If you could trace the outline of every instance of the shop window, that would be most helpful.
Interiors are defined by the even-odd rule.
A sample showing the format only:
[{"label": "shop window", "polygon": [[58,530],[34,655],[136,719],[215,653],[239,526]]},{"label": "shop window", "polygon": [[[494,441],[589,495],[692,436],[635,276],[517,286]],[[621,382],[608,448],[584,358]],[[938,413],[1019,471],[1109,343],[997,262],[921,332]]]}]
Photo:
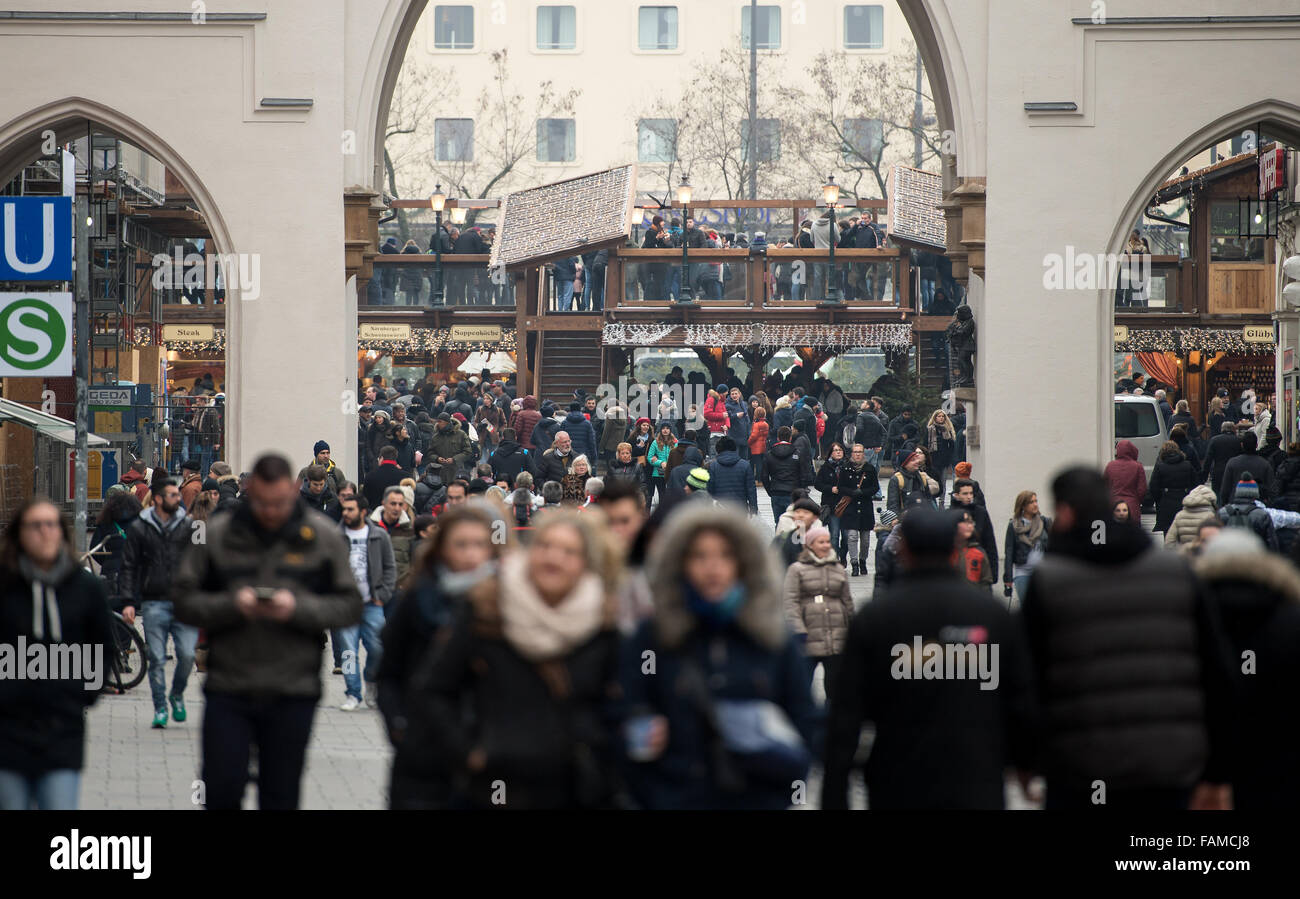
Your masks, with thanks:
[{"label": "shop window", "polygon": [[849,50],[871,50],[883,48],[883,5],[847,5],[844,10],[844,49]]},{"label": "shop window", "polygon": [[1241,224],[1241,208],[1238,200],[1212,201],[1210,212],[1210,262],[1244,262],[1263,263],[1265,259],[1265,238],[1240,238]]},{"label": "shop window", "polygon": [[751,23],[752,8],[747,4],[742,10],[741,41],[743,49],[750,50],[750,36],[752,31],[755,35],[756,45],[759,50],[779,50],[781,46],[781,28],[780,7],[775,5],[758,5],[757,10],[757,24],[754,28]]},{"label": "shop window", "polygon": [[678,8],[674,6],[641,6],[638,11],[638,49],[645,51],[657,51],[676,50],[678,46]]},{"label": "shop window", "polygon": [[564,6],[538,6],[537,11],[537,41],[536,45],[538,50],[574,50],[576,46],[576,7],[570,5]]}]

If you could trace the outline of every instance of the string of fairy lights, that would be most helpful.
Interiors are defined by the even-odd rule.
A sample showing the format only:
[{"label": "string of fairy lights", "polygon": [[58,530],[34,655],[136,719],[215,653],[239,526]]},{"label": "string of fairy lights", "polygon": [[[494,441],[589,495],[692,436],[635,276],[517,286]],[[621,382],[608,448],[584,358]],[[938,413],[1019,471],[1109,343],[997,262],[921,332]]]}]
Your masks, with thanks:
[{"label": "string of fairy lights", "polygon": [[1127,340],[1115,343],[1115,352],[1168,352],[1184,355],[1194,350],[1207,354],[1222,353],[1237,355],[1265,355],[1275,353],[1277,348],[1274,342],[1248,342],[1244,338],[1242,329],[1214,329],[1191,328],[1187,329],[1157,329],[1129,330]]}]

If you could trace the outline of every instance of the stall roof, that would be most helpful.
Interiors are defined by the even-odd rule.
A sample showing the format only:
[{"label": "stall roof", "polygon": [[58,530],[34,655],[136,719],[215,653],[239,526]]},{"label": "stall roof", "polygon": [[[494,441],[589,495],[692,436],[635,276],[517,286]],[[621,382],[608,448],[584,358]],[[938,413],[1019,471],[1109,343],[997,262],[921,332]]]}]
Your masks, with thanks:
[{"label": "stall roof", "polygon": [[493,245],[490,265],[511,268],[582,254],[603,247],[621,245],[631,232],[636,180],[636,165],[627,165],[509,194],[503,202],[499,223],[499,236]]},{"label": "stall roof", "polygon": [[[1258,164],[1258,155],[1254,150],[1219,160],[1213,164],[1172,178],[1162,183],[1155,193],[1152,205],[1159,205],[1200,189],[1206,184],[1255,168]],[[1274,142],[1263,148],[1264,152],[1280,146]]]},{"label": "stall roof", "polygon": [[[11,400],[0,398],[0,421],[12,421],[33,429],[68,446],[75,446],[75,423],[46,413],[40,412],[20,403]],[[109,441],[94,434],[88,434],[88,446],[109,446]]]},{"label": "stall roof", "polygon": [[943,200],[942,175],[906,166],[894,166],[891,172],[891,188],[889,202],[889,233],[894,238],[936,249],[941,253],[946,250],[946,221],[940,205]]}]

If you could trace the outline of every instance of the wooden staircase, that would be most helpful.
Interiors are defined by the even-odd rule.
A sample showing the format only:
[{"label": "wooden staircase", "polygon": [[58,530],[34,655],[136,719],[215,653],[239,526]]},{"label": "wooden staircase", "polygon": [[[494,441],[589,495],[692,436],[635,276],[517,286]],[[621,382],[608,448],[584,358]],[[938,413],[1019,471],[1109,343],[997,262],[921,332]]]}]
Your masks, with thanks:
[{"label": "wooden staircase", "polygon": [[579,388],[594,394],[601,380],[602,349],[600,331],[544,331],[539,363],[540,379],[539,403],[550,400],[565,410],[574,399],[574,391]]}]

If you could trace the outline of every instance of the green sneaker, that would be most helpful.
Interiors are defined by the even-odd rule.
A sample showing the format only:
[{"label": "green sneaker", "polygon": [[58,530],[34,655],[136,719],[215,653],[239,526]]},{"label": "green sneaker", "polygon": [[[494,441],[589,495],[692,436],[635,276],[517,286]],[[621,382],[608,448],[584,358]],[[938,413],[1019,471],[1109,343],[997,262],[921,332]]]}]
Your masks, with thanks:
[{"label": "green sneaker", "polygon": [[152,727],[156,729],[166,728],[168,721],[168,713],[165,709],[155,711],[152,723]]},{"label": "green sneaker", "polygon": [[182,697],[177,696],[173,696],[170,700],[172,708],[172,716],[173,720],[179,723],[184,722],[187,716],[185,705]]}]

